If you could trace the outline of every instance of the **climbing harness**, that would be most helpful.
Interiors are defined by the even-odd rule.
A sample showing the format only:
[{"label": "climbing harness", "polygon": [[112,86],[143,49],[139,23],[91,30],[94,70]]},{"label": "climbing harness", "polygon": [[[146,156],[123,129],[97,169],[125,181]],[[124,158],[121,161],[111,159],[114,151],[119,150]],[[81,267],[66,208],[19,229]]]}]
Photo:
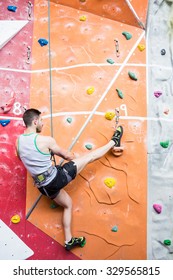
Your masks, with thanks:
[{"label": "climbing harness", "polygon": [[47,178],[52,174],[53,170],[53,164],[48,170],[34,177],[33,178],[36,184],[38,184],[38,185],[44,182],[44,180],[45,182]]}]

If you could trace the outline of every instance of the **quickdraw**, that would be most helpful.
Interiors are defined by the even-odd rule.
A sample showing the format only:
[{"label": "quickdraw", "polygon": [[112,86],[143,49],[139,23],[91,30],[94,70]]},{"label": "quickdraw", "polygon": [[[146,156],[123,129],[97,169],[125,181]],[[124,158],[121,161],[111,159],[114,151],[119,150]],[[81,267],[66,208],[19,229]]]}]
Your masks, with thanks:
[{"label": "quickdraw", "polygon": [[115,118],[115,128],[117,128],[119,121],[119,109],[117,107],[115,110],[116,117]]},{"label": "quickdraw", "polygon": [[120,55],[119,47],[119,43],[118,39],[113,40],[115,41],[116,55],[118,58]]}]

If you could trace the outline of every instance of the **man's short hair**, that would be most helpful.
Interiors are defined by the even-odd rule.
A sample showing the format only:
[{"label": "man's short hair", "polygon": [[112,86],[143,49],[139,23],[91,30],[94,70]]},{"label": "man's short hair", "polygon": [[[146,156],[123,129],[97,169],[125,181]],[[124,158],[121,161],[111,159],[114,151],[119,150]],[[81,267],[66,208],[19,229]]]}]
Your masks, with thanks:
[{"label": "man's short hair", "polygon": [[28,127],[32,125],[32,122],[34,119],[39,117],[41,113],[39,110],[31,108],[31,109],[26,110],[23,115],[23,120],[27,128]]}]

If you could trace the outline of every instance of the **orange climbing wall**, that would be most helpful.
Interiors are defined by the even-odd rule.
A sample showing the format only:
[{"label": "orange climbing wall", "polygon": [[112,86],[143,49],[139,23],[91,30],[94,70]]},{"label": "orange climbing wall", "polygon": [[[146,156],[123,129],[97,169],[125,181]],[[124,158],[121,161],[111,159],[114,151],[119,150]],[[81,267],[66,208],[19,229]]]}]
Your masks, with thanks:
[{"label": "orange climbing wall", "polygon": [[[59,145],[68,148],[74,142],[73,150],[81,155],[90,152],[86,149],[85,144],[91,144],[94,149],[106,143],[111,137],[114,131],[115,119],[110,121],[105,118],[105,111],[114,112],[118,106],[120,113],[120,123],[124,128],[122,143],[124,150],[123,156],[116,158],[110,153],[98,161],[87,166],[83,172],[71,183],[66,187],[66,191],[70,194],[73,200],[73,218],[72,225],[74,235],[86,235],[87,245],[83,249],[77,248],[72,252],[81,259],[146,259],[146,206],[147,182],[146,133],[147,129],[146,116],[146,61],[145,52],[138,49],[138,44],[145,44],[145,32],[136,26],[136,21],[132,14],[121,12],[123,8],[128,9],[124,1],[116,1],[120,4],[118,21],[103,17],[102,10],[96,6],[99,1],[95,1],[94,10],[91,10],[91,1],[88,1],[88,8],[78,6],[77,1],[73,3],[78,9],[68,7],[69,1],[51,1],[51,15],[50,19],[51,33],[51,53],[52,77],[51,84],[53,123],[53,133]],[[38,44],[38,38],[48,39],[48,25],[47,18],[48,10],[47,1],[35,1],[34,10],[34,37],[32,51],[32,69],[30,97],[30,107],[36,107],[44,112],[44,134],[50,134],[50,82],[48,45],[43,47]],[[49,199],[42,197],[40,201],[29,218],[29,221],[35,225],[59,243],[64,245],[63,229],[61,223],[62,211],[61,207],[53,208]],[[39,195],[38,189],[33,187],[31,177],[27,177],[27,212]],[[143,9],[138,1],[131,1],[141,20],[146,18],[147,1],[142,1]],[[109,177],[115,178],[116,183],[113,188],[109,188],[104,184],[104,180]],[[114,38],[119,40],[120,57],[116,56]],[[132,33],[132,38],[128,41],[122,34],[123,30]],[[134,72],[138,79],[134,81],[129,78],[128,71]],[[94,94],[87,95],[87,89],[94,86]],[[123,92],[124,98],[118,97],[117,88]],[[111,10],[113,1],[104,1]],[[81,21],[80,17],[86,15],[86,21]],[[107,59],[112,59],[114,64],[107,63]],[[117,232],[111,231],[114,226],[118,228]],[[68,117],[72,119],[72,123],[66,122]],[[81,136],[77,137],[81,129]],[[61,160],[57,157],[57,163]]]}]

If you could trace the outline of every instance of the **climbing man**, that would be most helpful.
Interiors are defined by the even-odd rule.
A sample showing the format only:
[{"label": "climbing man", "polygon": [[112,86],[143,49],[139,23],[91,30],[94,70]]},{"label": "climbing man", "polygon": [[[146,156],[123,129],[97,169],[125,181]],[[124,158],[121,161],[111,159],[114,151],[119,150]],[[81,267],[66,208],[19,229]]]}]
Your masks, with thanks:
[{"label": "climbing man", "polygon": [[[63,213],[63,224],[65,239],[65,249],[69,251],[75,246],[79,246],[83,247],[86,241],[84,237],[73,237],[71,231],[72,201],[69,195],[63,188],[79,174],[84,169],[86,165],[104,156],[111,148],[113,152],[123,152],[123,148],[121,147],[120,142],[123,132],[122,126],[119,126],[114,133],[111,140],[105,145],[90,152],[86,155],[80,157],[76,157],[75,154],[60,147],[58,145],[53,137],[40,135],[43,127],[43,123],[40,110],[30,108],[23,113],[23,119],[26,129],[18,138],[16,142],[16,148],[17,154],[32,177],[38,189],[42,194],[55,201],[56,203],[64,208]],[[52,165],[51,154],[57,155],[68,161],[62,165]]]}]

